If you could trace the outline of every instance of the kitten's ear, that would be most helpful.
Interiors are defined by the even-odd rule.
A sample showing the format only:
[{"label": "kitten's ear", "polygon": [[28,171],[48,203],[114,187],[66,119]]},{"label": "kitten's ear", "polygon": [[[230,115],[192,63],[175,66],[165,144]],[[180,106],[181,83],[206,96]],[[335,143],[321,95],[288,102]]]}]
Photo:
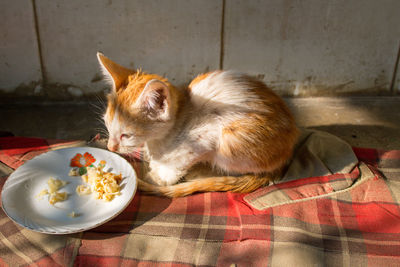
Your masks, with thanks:
[{"label": "kitten's ear", "polygon": [[133,70],[128,69],[114,62],[108,58],[103,55],[102,53],[98,52],[97,57],[104,75],[109,78],[112,82],[113,87],[114,91],[118,91],[121,87],[126,81],[129,75],[130,75],[136,72]]},{"label": "kitten's ear", "polygon": [[156,79],[148,81],[137,101],[141,108],[145,110],[151,118],[165,120],[169,119],[170,115],[170,94],[168,85],[161,81]]}]

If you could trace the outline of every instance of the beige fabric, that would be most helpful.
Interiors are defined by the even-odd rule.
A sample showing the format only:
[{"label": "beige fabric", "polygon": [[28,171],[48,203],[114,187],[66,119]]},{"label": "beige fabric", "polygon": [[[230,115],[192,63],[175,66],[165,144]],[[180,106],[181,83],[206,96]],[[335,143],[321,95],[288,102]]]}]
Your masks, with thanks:
[{"label": "beige fabric", "polygon": [[[247,203],[258,210],[262,210],[283,205],[307,201],[314,199],[325,197],[336,198],[340,197],[344,198],[343,194],[352,190],[361,184],[370,179],[374,178],[374,175],[365,163],[360,163],[359,168],[360,173],[359,175],[352,184],[337,190],[328,190],[332,188],[328,183],[322,184],[318,187],[310,185],[299,186],[288,190],[296,191],[311,192],[309,196],[303,193],[301,198],[291,199],[288,195],[288,193],[283,190],[275,190],[268,192],[264,194],[257,192],[251,193],[245,196],[244,199]],[[309,190],[310,187],[315,187]]]},{"label": "beige fabric", "polygon": [[[349,144],[335,136],[325,132],[310,130],[303,130],[291,161],[288,166],[283,178],[274,184],[278,184],[303,178],[325,176],[335,174],[347,175],[358,165],[358,160]],[[307,184],[299,186],[292,190],[274,190],[275,185],[263,188],[245,196],[244,199],[248,204],[257,209],[261,210],[281,205],[300,201],[304,201],[312,198],[325,196],[333,193],[337,193],[351,188],[355,180],[348,178],[328,182],[320,183],[319,187],[312,184]]]},{"label": "beige fabric", "polygon": [[358,161],[350,145],[341,139],[331,134],[320,131],[303,129],[292,160],[290,163],[284,176],[278,183],[285,182],[297,179],[309,177],[323,176],[337,173],[344,174],[348,173],[357,165]]}]

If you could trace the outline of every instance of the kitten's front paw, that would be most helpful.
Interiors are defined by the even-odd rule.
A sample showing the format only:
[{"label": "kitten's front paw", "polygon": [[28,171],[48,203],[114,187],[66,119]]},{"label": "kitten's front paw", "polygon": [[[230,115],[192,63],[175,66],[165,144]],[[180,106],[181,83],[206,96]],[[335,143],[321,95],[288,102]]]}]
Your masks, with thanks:
[{"label": "kitten's front paw", "polygon": [[154,171],[150,171],[146,176],[146,180],[151,183],[161,186],[169,185],[164,180],[159,177],[158,173]]},{"label": "kitten's front paw", "polygon": [[146,178],[151,182],[158,185],[162,186],[171,185],[177,183],[182,176],[183,176],[182,173],[176,170],[171,168],[168,166],[161,165],[154,168],[148,173]]}]

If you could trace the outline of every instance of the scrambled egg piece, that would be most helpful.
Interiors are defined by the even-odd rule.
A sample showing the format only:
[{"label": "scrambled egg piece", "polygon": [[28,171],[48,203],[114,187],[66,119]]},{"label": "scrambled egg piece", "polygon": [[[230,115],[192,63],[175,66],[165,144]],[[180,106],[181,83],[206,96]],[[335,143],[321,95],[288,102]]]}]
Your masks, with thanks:
[{"label": "scrambled egg piece", "polygon": [[57,202],[65,201],[67,199],[68,195],[66,192],[55,192],[50,194],[49,203],[53,205]]},{"label": "scrambled egg piece", "polygon": [[89,186],[85,185],[80,185],[78,186],[77,186],[76,190],[77,194],[81,196],[82,195],[88,195],[92,193],[91,188]]},{"label": "scrambled egg piece", "polygon": [[44,196],[49,194],[49,193],[48,189],[44,189],[36,196],[40,199],[44,198],[42,197]]},{"label": "scrambled egg piece", "polygon": [[89,185],[81,185],[77,187],[76,192],[80,195],[84,195],[94,193],[96,199],[101,199],[107,201],[111,201],[115,195],[120,195],[120,191],[121,189],[119,185],[122,180],[122,174],[117,175],[112,173],[103,171],[104,164],[102,164],[98,167],[87,167],[87,173],[82,176],[83,181]]},{"label": "scrambled egg piece", "polygon": [[49,187],[49,192],[50,194],[55,193],[61,188],[65,186],[67,183],[67,182],[62,180],[56,179],[55,179],[51,177],[47,182],[47,183]]},{"label": "scrambled egg piece", "polygon": [[77,168],[74,168],[70,169],[70,170],[68,175],[71,176],[79,176],[78,169]]},{"label": "scrambled egg piece", "polygon": [[67,215],[72,218],[79,216],[77,215],[79,214],[77,214],[73,211]]},{"label": "scrambled egg piece", "polygon": [[49,188],[48,189],[44,189],[36,196],[40,199],[42,199],[44,195],[49,195],[49,200],[48,198],[49,203],[53,205],[57,202],[65,201],[68,197],[68,193],[64,192],[58,192],[58,190],[66,185],[67,183],[66,181],[55,179],[51,177],[47,182]]}]

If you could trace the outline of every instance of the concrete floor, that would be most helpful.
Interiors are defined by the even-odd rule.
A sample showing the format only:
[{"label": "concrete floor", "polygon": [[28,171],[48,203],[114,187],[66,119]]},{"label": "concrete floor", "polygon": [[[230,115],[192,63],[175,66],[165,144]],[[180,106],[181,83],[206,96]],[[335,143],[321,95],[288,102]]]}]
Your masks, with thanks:
[{"label": "concrete floor", "polygon": [[[291,98],[285,99],[294,114],[299,127],[311,128],[326,131],[340,137],[353,146],[387,149],[400,149],[400,97],[361,97],[357,98]],[[79,102],[79,103],[15,104],[1,104],[0,109],[0,131],[8,131],[18,136],[31,136],[55,139],[73,139],[88,140],[97,133],[105,132],[101,122],[101,113],[104,108],[100,102],[96,103]]]}]

